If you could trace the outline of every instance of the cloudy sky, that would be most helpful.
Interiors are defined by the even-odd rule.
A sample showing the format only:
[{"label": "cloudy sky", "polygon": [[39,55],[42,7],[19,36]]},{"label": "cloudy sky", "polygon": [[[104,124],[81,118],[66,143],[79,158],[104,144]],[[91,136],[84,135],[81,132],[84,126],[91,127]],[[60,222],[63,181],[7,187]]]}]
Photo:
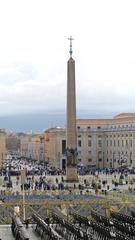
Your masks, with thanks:
[{"label": "cloudy sky", "polygon": [[66,107],[66,73],[67,61],[69,57],[69,42],[67,39],[71,34],[74,38],[73,45],[73,56],[76,62],[77,111],[86,111],[92,113],[100,111],[104,114],[108,112],[116,113],[123,112],[135,112],[135,0],[129,0],[56,0],[5,0],[0,2],[0,101],[0,116],[41,112],[57,110],[64,110]]}]

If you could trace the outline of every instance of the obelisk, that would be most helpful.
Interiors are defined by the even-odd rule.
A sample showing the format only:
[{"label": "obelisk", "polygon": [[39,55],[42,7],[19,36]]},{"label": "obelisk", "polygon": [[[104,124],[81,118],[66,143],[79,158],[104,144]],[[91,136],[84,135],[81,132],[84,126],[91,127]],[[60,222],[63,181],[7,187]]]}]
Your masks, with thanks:
[{"label": "obelisk", "polygon": [[70,49],[69,54],[70,52],[70,57],[67,63],[67,114],[66,119],[67,117],[66,130],[66,154],[67,158],[66,175],[66,181],[69,182],[76,182],[78,181],[77,168],[77,142],[76,123],[76,96],[75,77],[75,62],[72,56],[73,51],[72,50],[72,42],[73,38],[71,37],[67,39],[71,40],[70,41]]}]

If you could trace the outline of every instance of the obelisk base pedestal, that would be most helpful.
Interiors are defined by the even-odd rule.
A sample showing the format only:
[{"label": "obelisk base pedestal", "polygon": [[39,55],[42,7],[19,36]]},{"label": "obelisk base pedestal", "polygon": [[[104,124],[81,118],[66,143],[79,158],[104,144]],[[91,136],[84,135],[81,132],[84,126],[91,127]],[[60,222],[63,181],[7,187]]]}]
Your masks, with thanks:
[{"label": "obelisk base pedestal", "polygon": [[77,171],[77,167],[72,167],[74,166],[69,167],[69,165],[66,170],[66,183],[77,183],[79,181],[78,178]]}]

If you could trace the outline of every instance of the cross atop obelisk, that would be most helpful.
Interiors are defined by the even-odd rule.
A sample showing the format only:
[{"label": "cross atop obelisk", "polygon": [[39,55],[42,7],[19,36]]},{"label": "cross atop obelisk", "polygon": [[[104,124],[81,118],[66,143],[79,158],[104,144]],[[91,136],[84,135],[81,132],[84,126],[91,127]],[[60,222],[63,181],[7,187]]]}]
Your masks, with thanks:
[{"label": "cross atop obelisk", "polygon": [[67,39],[70,40],[70,47],[69,54],[70,52],[70,57],[72,57],[73,50],[72,49],[72,41],[75,40],[71,37],[73,36],[71,36]]}]

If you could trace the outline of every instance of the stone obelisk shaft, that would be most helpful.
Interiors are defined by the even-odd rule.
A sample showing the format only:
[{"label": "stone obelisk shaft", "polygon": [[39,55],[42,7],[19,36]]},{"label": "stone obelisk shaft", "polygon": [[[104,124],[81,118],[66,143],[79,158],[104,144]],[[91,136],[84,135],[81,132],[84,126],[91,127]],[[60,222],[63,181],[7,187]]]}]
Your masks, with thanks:
[{"label": "stone obelisk shaft", "polygon": [[78,181],[77,170],[77,143],[76,124],[76,96],[75,77],[75,62],[71,56],[67,64],[67,118],[66,131],[67,157],[67,174],[66,172],[68,182],[74,182]]},{"label": "stone obelisk shaft", "polygon": [[76,149],[77,145],[76,131],[76,100],[75,83],[75,60],[74,62],[73,58],[70,58],[67,64],[67,133],[66,131],[67,137],[67,148],[74,149]]}]

